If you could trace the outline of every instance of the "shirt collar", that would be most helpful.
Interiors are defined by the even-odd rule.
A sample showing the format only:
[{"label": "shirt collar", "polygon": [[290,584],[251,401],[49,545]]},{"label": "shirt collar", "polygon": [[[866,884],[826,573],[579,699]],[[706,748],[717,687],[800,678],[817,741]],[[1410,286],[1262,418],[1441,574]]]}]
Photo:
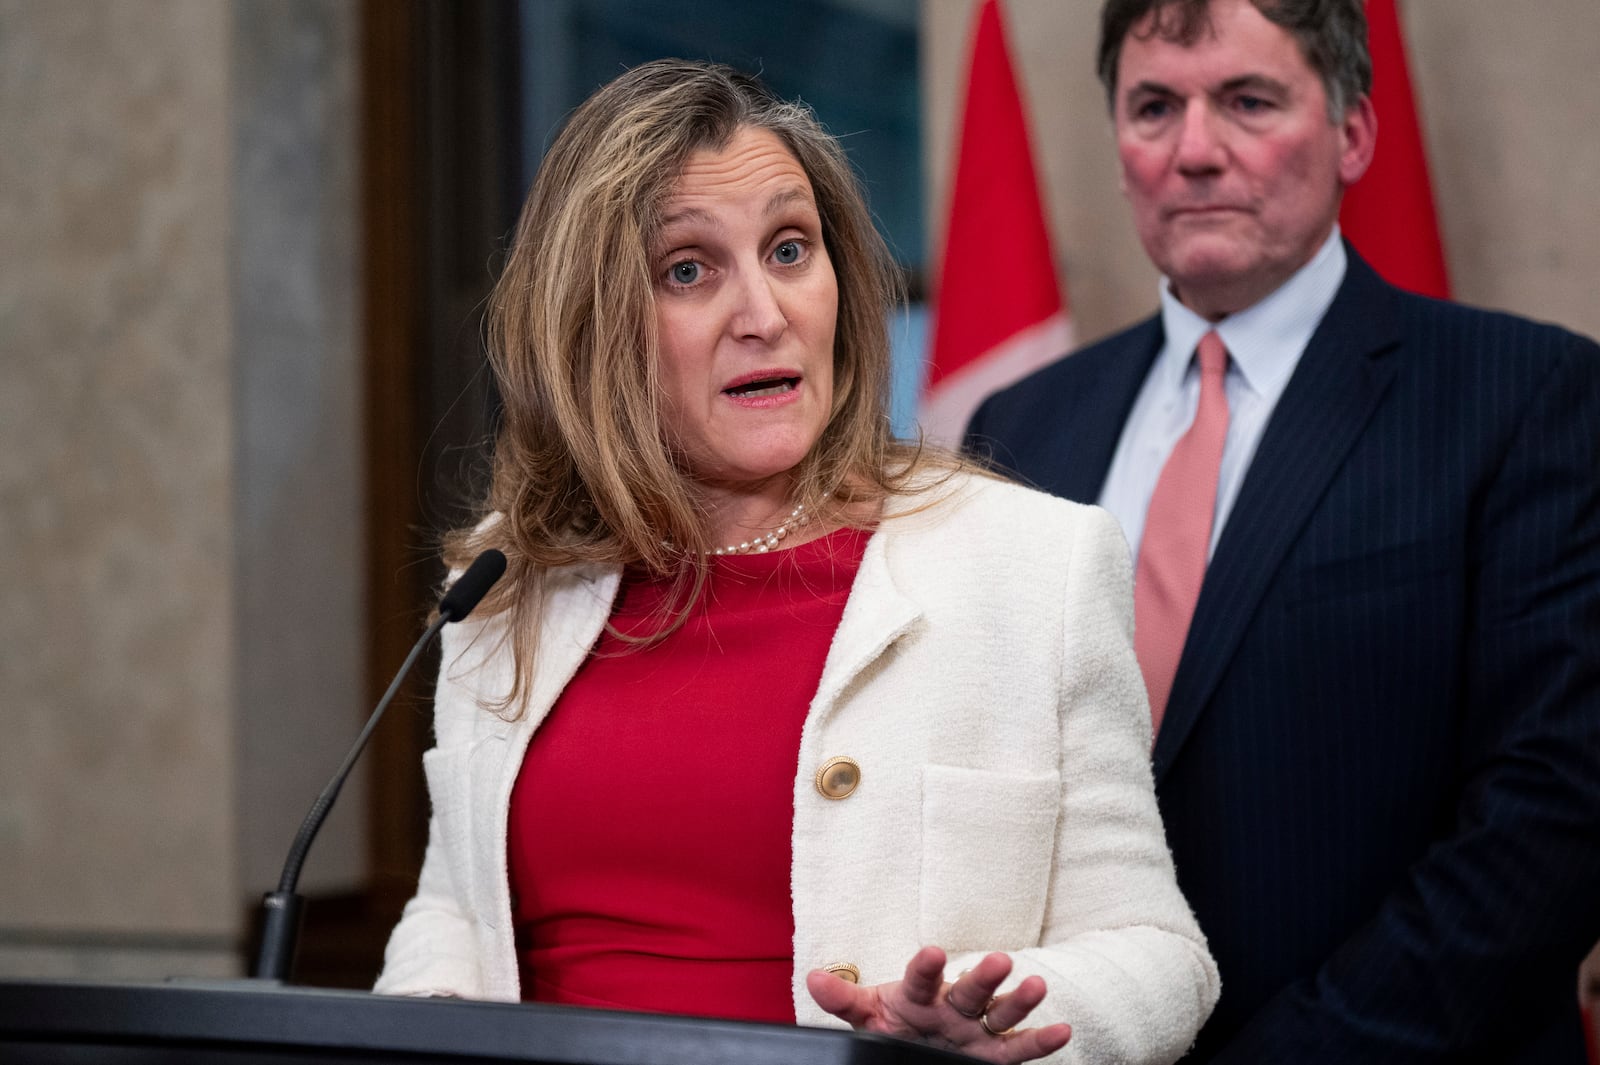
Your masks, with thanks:
[{"label": "shirt collar", "polygon": [[1163,276],[1160,286],[1161,313],[1165,339],[1161,365],[1154,371],[1166,377],[1170,388],[1180,389],[1200,338],[1215,328],[1229,353],[1230,363],[1250,389],[1262,395],[1279,394],[1337,292],[1347,269],[1347,257],[1337,223],[1315,256],[1275,291],[1256,304],[1215,324],[1183,305],[1172,292],[1170,282]]}]

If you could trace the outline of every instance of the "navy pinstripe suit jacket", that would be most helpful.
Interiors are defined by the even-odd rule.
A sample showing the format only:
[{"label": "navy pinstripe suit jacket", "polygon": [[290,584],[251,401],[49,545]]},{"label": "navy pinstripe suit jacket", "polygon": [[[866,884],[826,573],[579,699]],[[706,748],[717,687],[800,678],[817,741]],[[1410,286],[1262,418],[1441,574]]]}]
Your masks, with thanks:
[{"label": "navy pinstripe suit jacket", "polygon": [[[1190,1060],[1222,1062],[1581,1062],[1574,970],[1600,933],[1600,346],[1553,326],[1403,294],[1350,250],[1349,272],[1269,422],[1209,567],[1153,756],[1158,795],[1180,880],[1220,965],[1224,993]],[[1128,411],[1163,338],[1158,317],[1064,359],[986,401],[970,425],[966,446],[1035,485],[1080,502],[1097,499]]]}]

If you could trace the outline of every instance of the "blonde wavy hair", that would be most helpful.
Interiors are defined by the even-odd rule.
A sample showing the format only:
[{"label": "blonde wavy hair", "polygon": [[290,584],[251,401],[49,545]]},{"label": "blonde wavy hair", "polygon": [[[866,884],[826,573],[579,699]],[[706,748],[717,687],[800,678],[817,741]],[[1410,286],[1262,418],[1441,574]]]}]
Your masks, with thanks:
[{"label": "blonde wavy hair", "polygon": [[845,525],[923,472],[961,467],[958,457],[893,439],[886,411],[890,376],[888,316],[899,297],[898,273],[872,221],[857,179],[842,150],[806,106],[776,98],[757,78],[722,65],[665,58],[633,68],[597,91],[571,115],[547,154],[525,202],[506,266],[492,294],[487,323],[488,353],[504,405],[482,520],[445,538],[445,561],[455,569],[490,546],[505,552],[508,573],[478,610],[484,614],[510,611],[516,684],[499,709],[514,707],[531,682],[546,575],[556,566],[636,564],[682,583],[674,611],[679,622],[703,586],[711,542],[692,480],[675,460],[663,434],[651,250],[665,204],[690,155],[725,148],[740,129],[768,129],[786,145],[810,180],[839,293],[831,415],[817,443],[794,471],[796,496],[822,521]]}]

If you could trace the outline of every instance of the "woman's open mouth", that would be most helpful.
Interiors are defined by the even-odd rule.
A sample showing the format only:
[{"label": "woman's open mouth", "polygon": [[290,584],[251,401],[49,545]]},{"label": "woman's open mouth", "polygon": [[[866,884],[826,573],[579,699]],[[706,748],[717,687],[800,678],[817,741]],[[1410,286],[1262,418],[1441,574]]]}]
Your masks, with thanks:
[{"label": "woman's open mouth", "polygon": [[762,410],[781,406],[798,401],[802,395],[803,374],[797,368],[777,366],[753,370],[729,380],[722,389],[722,394],[738,405],[749,409]]},{"label": "woman's open mouth", "polygon": [[738,398],[762,398],[780,395],[793,391],[798,387],[800,378],[793,376],[773,376],[759,378],[742,382],[724,389],[725,394]]}]

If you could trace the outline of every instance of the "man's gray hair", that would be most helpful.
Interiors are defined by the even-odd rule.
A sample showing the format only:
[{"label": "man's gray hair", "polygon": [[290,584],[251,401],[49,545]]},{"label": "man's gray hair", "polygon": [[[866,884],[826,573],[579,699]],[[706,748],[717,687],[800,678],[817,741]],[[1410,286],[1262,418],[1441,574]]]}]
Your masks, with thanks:
[{"label": "man's gray hair", "polygon": [[[1304,57],[1323,81],[1331,121],[1338,122],[1359,97],[1371,91],[1372,65],[1368,44],[1368,27],[1362,0],[1249,0],[1262,16],[1294,36]],[[1102,9],[1097,69],[1114,114],[1117,72],[1123,42],[1148,16],[1155,15],[1149,27],[1137,34],[1143,39],[1157,37],[1187,46],[1211,29],[1210,0],[1107,0]]]}]

